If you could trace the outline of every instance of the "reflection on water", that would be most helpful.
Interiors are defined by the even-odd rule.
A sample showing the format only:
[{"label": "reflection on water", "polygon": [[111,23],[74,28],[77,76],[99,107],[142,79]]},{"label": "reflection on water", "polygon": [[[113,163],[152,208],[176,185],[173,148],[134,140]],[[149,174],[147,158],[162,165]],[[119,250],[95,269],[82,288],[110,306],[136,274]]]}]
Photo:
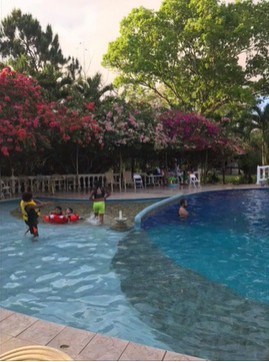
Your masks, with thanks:
[{"label": "reflection on water", "polygon": [[101,228],[84,223],[68,225],[40,224],[38,242],[32,242],[30,235],[24,236],[25,226],[22,220],[15,219],[9,215],[9,211],[17,207],[17,203],[12,202],[8,203],[0,203],[0,211],[1,263],[0,267],[1,277],[1,307],[50,321],[112,336],[135,342],[165,349],[170,348],[158,338],[153,330],[140,320],[140,314],[126,299],[120,288],[120,281],[111,267],[111,261],[116,252],[119,240],[124,237],[125,233],[113,231],[103,227]]},{"label": "reflection on water", "polygon": [[133,231],[120,241],[117,253],[113,259],[113,265],[121,280],[121,287],[128,300],[140,314],[141,321],[153,328],[161,339],[165,343],[174,351],[213,360],[267,360],[269,356],[268,336],[269,332],[269,305],[245,299],[228,288],[218,283],[211,282],[201,275],[189,269],[183,268],[176,264],[167,257],[147,238],[147,234],[143,231]]}]

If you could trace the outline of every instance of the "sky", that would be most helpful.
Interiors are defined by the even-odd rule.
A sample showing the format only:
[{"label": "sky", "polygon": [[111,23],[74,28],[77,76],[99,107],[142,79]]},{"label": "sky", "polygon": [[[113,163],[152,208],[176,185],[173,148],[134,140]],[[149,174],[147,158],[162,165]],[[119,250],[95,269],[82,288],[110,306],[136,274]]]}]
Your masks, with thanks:
[{"label": "sky", "polygon": [[44,31],[47,24],[51,24],[53,33],[59,35],[59,40],[64,56],[73,56],[78,58],[84,70],[90,76],[94,74],[98,71],[102,72],[104,83],[110,83],[116,75],[101,66],[102,57],[107,51],[108,43],[115,40],[119,35],[119,26],[122,19],[129,14],[132,9],[142,6],[151,9],[158,10],[163,0],[58,0],[0,0],[0,19],[3,20],[15,8],[21,9],[22,13],[31,13],[33,17],[39,21]]}]

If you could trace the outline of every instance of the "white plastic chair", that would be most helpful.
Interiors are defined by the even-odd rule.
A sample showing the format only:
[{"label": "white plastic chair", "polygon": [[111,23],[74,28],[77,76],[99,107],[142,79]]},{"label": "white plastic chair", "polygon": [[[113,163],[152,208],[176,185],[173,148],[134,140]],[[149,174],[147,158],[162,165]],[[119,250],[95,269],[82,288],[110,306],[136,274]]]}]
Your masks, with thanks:
[{"label": "white plastic chair", "polygon": [[141,175],[137,174],[134,174],[133,176],[134,182],[136,186],[136,188],[139,187],[139,188],[143,188],[143,183]]},{"label": "white plastic chair", "polygon": [[200,179],[197,178],[195,174],[194,175],[193,173],[189,175],[189,186],[193,185],[195,188],[197,184],[200,188]]},{"label": "white plastic chair", "polygon": [[7,194],[8,195],[11,197],[11,195],[10,186],[6,185],[2,179],[1,182],[1,198],[5,198]]},{"label": "white plastic chair", "polygon": [[136,183],[134,179],[133,180],[131,171],[123,171],[123,182],[125,190],[126,192],[127,185],[131,185],[135,187],[133,188],[136,189]]},{"label": "white plastic chair", "polygon": [[105,173],[106,186],[111,186],[111,191],[113,192],[114,185],[119,186],[120,192],[121,190],[121,180],[120,175],[118,180],[115,179],[116,176],[114,175],[113,171],[109,171]]}]

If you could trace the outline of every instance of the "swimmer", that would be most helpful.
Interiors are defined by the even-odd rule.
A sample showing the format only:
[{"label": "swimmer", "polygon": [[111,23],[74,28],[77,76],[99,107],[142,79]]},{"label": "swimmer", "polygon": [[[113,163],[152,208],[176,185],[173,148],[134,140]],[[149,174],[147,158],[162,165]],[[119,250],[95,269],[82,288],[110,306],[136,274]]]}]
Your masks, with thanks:
[{"label": "swimmer", "polygon": [[63,212],[61,207],[60,206],[56,206],[54,210],[55,211],[50,211],[50,213],[48,214],[53,215],[63,215]]},{"label": "swimmer", "polygon": [[189,214],[186,209],[187,205],[187,201],[185,199],[181,199],[180,202],[180,206],[178,212],[178,216],[183,217],[185,217],[189,215]]},{"label": "swimmer", "polygon": [[69,207],[65,210],[65,215],[67,216],[71,216],[69,215],[73,214],[73,209]]}]

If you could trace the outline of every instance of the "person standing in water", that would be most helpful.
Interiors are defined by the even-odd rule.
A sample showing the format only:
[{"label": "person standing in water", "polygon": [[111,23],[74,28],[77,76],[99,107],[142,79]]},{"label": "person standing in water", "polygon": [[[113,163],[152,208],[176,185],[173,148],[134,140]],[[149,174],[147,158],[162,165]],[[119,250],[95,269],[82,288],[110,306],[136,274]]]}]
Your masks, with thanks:
[{"label": "person standing in water", "polygon": [[38,217],[40,216],[40,212],[39,208],[43,207],[51,203],[52,202],[45,202],[43,203],[37,200],[33,200],[33,196],[31,192],[27,192],[23,193],[22,198],[20,202],[20,208],[22,213],[22,217],[26,224],[29,228],[26,232],[26,234],[29,230],[31,234],[35,237],[39,236],[38,231]]},{"label": "person standing in water", "polygon": [[105,200],[110,196],[110,192],[103,187],[102,187],[100,183],[97,179],[94,183],[94,187],[90,194],[89,199],[89,200],[93,202],[93,210],[95,217],[99,219],[100,226],[101,225],[102,225],[104,221],[105,205]]},{"label": "person standing in water", "polygon": [[183,217],[185,217],[189,215],[189,214],[186,209],[187,205],[187,201],[185,199],[181,199],[180,202],[180,204],[178,212],[178,216]]}]

